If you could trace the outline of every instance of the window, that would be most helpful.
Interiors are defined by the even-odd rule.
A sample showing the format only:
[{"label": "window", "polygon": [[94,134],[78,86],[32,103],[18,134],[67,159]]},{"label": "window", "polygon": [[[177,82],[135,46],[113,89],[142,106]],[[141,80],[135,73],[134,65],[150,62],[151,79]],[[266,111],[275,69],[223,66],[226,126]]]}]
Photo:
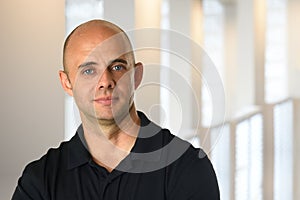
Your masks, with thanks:
[{"label": "window", "polygon": [[[204,0],[203,3],[204,27],[204,47],[220,74],[222,74],[224,60],[223,62],[223,45],[224,47],[223,38],[223,11],[222,6],[220,2],[216,0]],[[207,87],[207,85],[203,84],[202,89],[202,124],[205,126],[209,126],[211,122],[213,115],[212,117],[213,111],[212,113],[213,108],[212,101],[210,93],[210,88]],[[203,66],[210,65],[211,61],[204,60]],[[204,75],[206,72],[204,67],[203,71]]]},{"label": "window", "polygon": [[263,158],[262,149],[263,145],[262,130],[263,130],[262,123],[262,114],[257,114],[239,123],[236,128],[236,136],[235,157],[236,161],[235,182],[235,199],[240,200],[262,200],[262,188]]},{"label": "window", "polygon": [[66,30],[67,34],[75,28],[75,27],[84,22],[95,18],[103,18],[103,0],[87,0],[83,1],[79,0],[66,0],[66,12],[65,10],[66,18]]},{"label": "window", "polygon": [[267,13],[266,36],[266,46],[265,69],[265,102],[270,103],[280,100],[287,97],[287,46],[287,21],[286,4],[286,0],[267,0]]},{"label": "window", "polygon": [[[167,30],[170,28],[169,4],[169,0],[162,0],[161,9],[161,28]],[[162,116],[160,117],[162,117],[169,114],[170,112],[170,97],[169,93],[166,88],[161,88],[160,91],[160,101],[163,109],[160,110],[164,113],[159,114]],[[166,68],[170,67],[170,53],[166,51],[162,50],[161,51],[161,67]],[[165,47],[167,50],[169,47],[169,37],[168,32],[164,31],[162,31],[161,40],[161,46]],[[169,74],[167,70],[162,70],[160,76],[160,81],[164,82],[161,84],[168,85],[169,79]],[[172,126],[171,120],[169,118],[169,117],[165,117],[163,126],[171,128]]]},{"label": "window", "polygon": [[274,200],[282,200],[280,199],[289,200],[293,200],[293,106],[292,101],[288,101],[283,103],[279,104],[274,107],[274,168]]},{"label": "window", "polygon": [[231,141],[230,133],[230,129],[229,124],[225,124],[222,129],[214,128],[210,130],[211,136],[211,144],[212,148],[211,155],[211,160],[213,165],[215,169],[219,184],[220,191],[222,200],[230,200],[230,191],[231,181],[230,183],[231,177],[231,167],[234,167],[233,166],[230,161],[230,139]]}]

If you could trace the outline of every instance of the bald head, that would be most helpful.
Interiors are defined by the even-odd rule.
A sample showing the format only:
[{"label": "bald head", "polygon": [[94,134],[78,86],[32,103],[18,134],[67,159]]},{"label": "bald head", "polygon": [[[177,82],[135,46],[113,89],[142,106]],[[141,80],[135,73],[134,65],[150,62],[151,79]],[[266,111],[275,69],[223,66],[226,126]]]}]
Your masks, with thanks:
[{"label": "bald head", "polygon": [[[64,71],[68,73],[69,65],[70,65],[69,60],[72,59],[72,54],[70,49],[73,49],[77,47],[75,46],[81,45],[87,39],[94,40],[95,46],[95,47],[105,40],[114,35],[118,34],[122,35],[123,43],[126,43],[126,45],[129,45],[131,51],[132,51],[132,48],[131,44],[128,37],[124,31],[121,28],[114,24],[110,22],[103,20],[91,20],[80,25],[73,30],[68,36],[65,41],[63,49],[63,59]],[[134,60],[134,57],[133,52],[132,52],[131,53]]]}]

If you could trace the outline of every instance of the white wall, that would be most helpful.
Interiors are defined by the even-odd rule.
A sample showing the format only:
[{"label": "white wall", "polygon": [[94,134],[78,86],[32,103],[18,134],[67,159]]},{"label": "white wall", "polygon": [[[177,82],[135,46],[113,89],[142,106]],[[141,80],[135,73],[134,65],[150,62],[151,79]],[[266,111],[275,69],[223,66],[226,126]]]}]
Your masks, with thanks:
[{"label": "white wall", "polygon": [[1,63],[0,70],[0,91],[1,95],[0,112],[1,119],[0,122],[1,129],[0,152],[0,199],[10,199],[18,178],[26,164],[34,159],[39,158],[49,147],[58,146],[64,135],[64,94],[59,84],[58,71],[61,65],[62,45],[65,34],[64,1],[60,0],[46,0],[42,1],[36,0],[17,1],[5,0],[0,0],[0,53]]}]

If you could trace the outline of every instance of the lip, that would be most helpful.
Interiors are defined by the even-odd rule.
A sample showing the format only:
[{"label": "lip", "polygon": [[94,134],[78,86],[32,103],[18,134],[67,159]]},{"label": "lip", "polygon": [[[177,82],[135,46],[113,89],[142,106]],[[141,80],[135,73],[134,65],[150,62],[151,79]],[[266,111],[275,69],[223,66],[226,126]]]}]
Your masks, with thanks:
[{"label": "lip", "polygon": [[102,97],[94,99],[95,102],[105,106],[111,106],[113,102],[117,100],[119,98],[108,96],[106,97]]}]

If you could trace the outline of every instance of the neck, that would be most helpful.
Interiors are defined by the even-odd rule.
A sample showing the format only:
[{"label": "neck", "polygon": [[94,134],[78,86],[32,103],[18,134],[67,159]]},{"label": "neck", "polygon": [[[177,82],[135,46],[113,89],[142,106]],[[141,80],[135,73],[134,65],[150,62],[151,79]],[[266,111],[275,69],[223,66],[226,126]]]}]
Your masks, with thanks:
[{"label": "neck", "polygon": [[81,116],[84,132],[84,136],[86,140],[89,150],[95,162],[100,165],[104,167],[109,171],[115,168],[130,152],[136,140],[139,130],[140,119],[139,118],[135,108],[133,104],[128,115],[117,121],[113,120],[88,120]]}]

